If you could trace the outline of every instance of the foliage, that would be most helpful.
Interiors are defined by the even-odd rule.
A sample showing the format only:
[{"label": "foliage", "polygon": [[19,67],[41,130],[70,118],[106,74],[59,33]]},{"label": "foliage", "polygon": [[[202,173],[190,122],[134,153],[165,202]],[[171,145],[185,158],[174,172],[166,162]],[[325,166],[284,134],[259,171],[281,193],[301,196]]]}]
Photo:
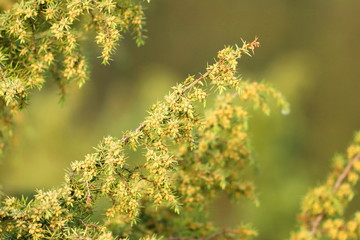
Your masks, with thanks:
[{"label": "foliage", "polygon": [[[226,47],[218,52],[215,63],[206,67],[206,72],[198,77],[190,76],[182,83],[177,84],[167,96],[152,106],[146,119],[133,131],[125,132],[121,138],[109,136],[103,139],[91,154],[86,155],[83,161],[73,161],[65,176],[65,184],[50,191],[38,190],[33,199],[5,197],[0,204],[0,239],[157,239],[162,238],[175,240],[190,239],[250,239],[258,234],[248,225],[241,225],[235,229],[219,229],[212,224],[207,214],[210,202],[223,191],[235,201],[245,197],[257,203],[255,187],[250,177],[255,164],[247,130],[249,112],[253,107],[269,115],[271,99],[275,99],[285,113],[289,112],[288,105],[281,94],[265,83],[243,81],[236,72],[238,61],[244,55],[252,56],[260,44],[256,39],[249,43],[243,42],[242,46]],[[144,18],[141,3],[133,1],[88,0],[76,1],[27,0],[13,6],[10,10],[2,13],[0,18],[1,28],[1,93],[3,123],[9,124],[13,114],[26,105],[31,88],[40,88],[50,73],[54,75],[61,90],[65,95],[67,85],[75,81],[81,86],[87,77],[86,61],[80,49],[80,42],[84,35],[83,30],[94,29],[96,33],[96,41],[103,49],[102,54],[103,62],[107,63],[121,33],[132,29],[138,44],[142,43],[141,32]],[[335,159],[332,171],[326,183],[309,192],[303,200],[299,231],[293,233],[291,239],[320,239],[325,235],[333,239],[355,239],[359,237],[360,214],[356,212],[352,220],[344,221],[344,209],[354,195],[354,189],[360,170],[360,132],[348,150],[347,158],[340,156]],[[94,218],[95,212],[101,202],[106,202],[104,209],[104,219],[98,222]],[[140,162],[130,158],[132,151],[141,151],[144,157]],[[211,93],[217,97],[213,108],[205,107]]]},{"label": "foliage", "polygon": [[319,239],[323,234],[333,239],[342,240],[359,238],[360,234],[360,212],[355,212],[352,220],[344,220],[345,209],[349,202],[354,198],[355,190],[355,186],[358,181],[360,170],[360,131],[355,136],[353,143],[347,148],[347,156],[335,156],[329,177],[324,184],[311,190],[304,198],[302,204],[302,211],[299,217],[301,224],[300,230],[292,235],[292,240],[309,239]]},{"label": "foliage", "polygon": [[[179,84],[166,96],[164,101],[153,105],[146,120],[134,131],[125,133],[121,140],[106,136],[99,145],[95,153],[87,155],[84,160],[73,162],[65,177],[65,183],[63,187],[47,192],[39,190],[34,200],[29,202],[23,199],[7,198],[0,212],[4,237],[49,238],[78,238],[89,236],[96,238],[103,236],[108,239],[112,236],[110,228],[121,237],[132,236],[137,237],[150,236],[154,233],[165,236],[177,236],[199,237],[214,234],[215,228],[203,217],[194,214],[205,210],[209,202],[220,191],[225,191],[235,200],[243,196],[255,199],[253,184],[241,176],[240,172],[246,169],[251,164],[251,153],[246,132],[247,120],[247,108],[233,104],[239,98],[242,102],[253,101],[254,106],[261,106],[264,113],[269,111],[266,103],[267,95],[273,95],[286,109],[287,105],[280,94],[266,85],[241,81],[236,75],[237,59],[260,45],[256,40],[250,43],[244,42],[242,47],[228,47],[218,53],[218,61],[207,67],[207,72],[196,79],[192,76],[188,77],[184,84]],[[205,103],[209,88],[216,92],[233,91],[220,98],[214,110],[209,112],[204,117],[198,109],[197,103]],[[97,201],[102,198],[109,199],[110,205],[106,211],[106,219],[103,226],[93,223],[90,218]],[[130,161],[126,161],[127,151],[139,149],[144,152],[145,160],[142,164],[133,166]],[[255,232],[243,227],[225,234],[252,235]],[[155,220],[163,223],[153,225]]]},{"label": "foliage", "polygon": [[104,64],[108,63],[118,41],[124,33],[131,31],[138,45],[144,44],[142,34],[144,21],[143,8],[141,4],[135,1],[124,0],[120,1],[104,0],[100,1],[86,0],[65,0],[61,1],[45,0],[21,1],[0,14],[0,76],[1,80],[0,99],[1,114],[0,119],[0,134],[4,139],[0,140],[0,149],[4,148],[4,141],[11,128],[12,116],[27,105],[29,100],[29,95],[32,89],[41,89],[48,75],[55,79],[63,96],[65,96],[69,84],[74,83],[81,87],[88,78],[88,65],[80,44],[88,36],[87,32],[91,30],[96,34],[96,42],[102,49],[101,57]]}]

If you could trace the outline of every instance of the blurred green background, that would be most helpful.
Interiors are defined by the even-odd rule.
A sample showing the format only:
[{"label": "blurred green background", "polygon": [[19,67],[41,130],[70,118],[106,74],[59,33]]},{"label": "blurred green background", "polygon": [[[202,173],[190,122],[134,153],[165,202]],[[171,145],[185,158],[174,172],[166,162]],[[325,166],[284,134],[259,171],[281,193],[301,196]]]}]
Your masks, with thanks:
[{"label": "blurred green background", "polygon": [[[59,105],[59,93],[54,83],[49,81],[42,92],[34,92],[30,106],[16,117],[16,129],[9,149],[0,165],[0,181],[6,194],[13,195],[33,195],[35,189],[57,187],[63,180],[64,171],[72,160],[81,160],[85,154],[93,151],[92,147],[105,135],[121,136],[122,130],[135,129],[144,117],[149,106],[164,95],[174,83],[182,81],[189,74],[197,74],[205,71],[206,63],[211,63],[216,54],[224,45],[241,44],[241,38],[250,41],[257,35],[262,45],[256,52],[255,57],[241,59],[239,71],[245,79],[270,82],[285,95],[291,104],[291,114],[284,117],[276,107],[269,118],[254,112],[250,124],[251,132],[260,172],[256,179],[260,202],[259,207],[245,201],[240,204],[233,204],[220,196],[212,210],[212,215],[219,226],[233,226],[242,222],[251,222],[260,232],[259,239],[286,239],[294,228],[301,198],[309,189],[322,181],[326,176],[333,153],[342,153],[352,138],[354,131],[360,129],[360,50],[359,1],[351,0],[300,0],[245,0],[161,1],[153,0],[146,11],[148,36],[145,46],[138,49],[128,36],[121,42],[110,66],[102,66],[98,57],[100,52],[90,44],[88,47],[92,70],[90,81],[80,90],[74,86],[64,105]],[[352,208],[360,208],[354,202]]]}]

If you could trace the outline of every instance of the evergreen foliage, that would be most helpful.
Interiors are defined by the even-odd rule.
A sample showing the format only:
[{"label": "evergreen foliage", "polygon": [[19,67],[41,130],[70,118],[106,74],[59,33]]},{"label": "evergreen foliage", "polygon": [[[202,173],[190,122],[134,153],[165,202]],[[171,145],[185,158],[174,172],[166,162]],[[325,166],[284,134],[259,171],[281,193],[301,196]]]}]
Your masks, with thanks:
[{"label": "evergreen foliage", "polygon": [[0,93],[0,137],[0,150],[4,147],[4,141],[11,130],[12,116],[28,104],[31,89],[41,89],[46,79],[50,75],[56,82],[63,96],[65,96],[69,84],[76,83],[80,88],[88,78],[88,65],[80,43],[86,39],[90,30],[96,33],[95,41],[102,49],[102,57],[104,65],[108,63],[118,41],[125,32],[131,32],[138,46],[144,43],[142,34],[144,21],[143,9],[141,2],[126,0],[119,1],[107,0],[96,1],[92,0],[26,0],[15,4],[9,9],[0,13],[0,76],[1,80]]},{"label": "evergreen foliage", "polygon": [[[109,137],[104,138],[97,148],[95,153],[88,154],[83,161],[74,161],[65,177],[65,184],[60,188],[49,191],[38,191],[33,201],[8,197],[4,202],[0,212],[1,222],[4,238],[61,238],[79,239],[86,237],[111,239],[112,235],[111,229],[120,237],[142,237],[156,234],[170,237],[175,236],[200,237],[214,234],[215,228],[208,222],[206,217],[198,214],[204,211],[210,200],[221,191],[225,191],[235,200],[243,196],[255,199],[253,184],[242,177],[241,172],[251,165],[251,156],[247,134],[247,108],[236,104],[235,100],[243,102],[252,101],[254,106],[260,106],[263,111],[268,113],[269,109],[266,103],[268,95],[274,96],[285,109],[287,106],[281,95],[270,87],[263,84],[241,81],[236,74],[237,61],[244,53],[249,55],[259,44],[256,39],[250,43],[244,42],[242,47],[228,47],[218,53],[218,61],[207,67],[207,72],[196,79],[192,76],[188,77],[185,82],[174,87],[172,92],[165,96],[165,100],[152,106],[146,119],[135,131],[128,132],[120,139]],[[109,200],[110,204],[106,211],[106,220],[102,226],[90,220],[95,203],[102,198]],[[228,92],[218,100],[214,110],[210,111],[205,115],[201,114],[199,103],[205,104],[206,98],[211,88],[215,93]],[[145,158],[141,165],[133,165],[126,157],[128,151],[139,149],[144,152]],[[244,227],[225,234],[247,236],[255,233]],[[162,224],[153,224],[158,221]]]},{"label": "evergreen foliage", "polygon": [[[219,229],[211,223],[207,211],[212,199],[224,191],[234,202],[245,197],[257,203],[255,187],[250,177],[255,164],[247,130],[249,111],[255,108],[269,115],[271,99],[275,99],[284,114],[289,112],[289,107],[283,96],[267,84],[241,80],[237,72],[238,59],[246,55],[252,56],[260,44],[256,39],[249,43],[243,42],[242,46],[226,47],[218,53],[214,64],[207,66],[205,73],[197,77],[190,76],[182,83],[177,84],[167,96],[152,106],[146,119],[133,131],[125,132],[121,138],[109,136],[104,138],[95,149],[82,160],[73,162],[65,175],[65,184],[50,191],[39,190],[32,200],[7,196],[0,202],[0,239],[167,239],[172,240],[195,239],[251,239],[258,234],[249,225],[241,225],[235,229]],[[31,89],[40,88],[51,73],[55,78],[63,94],[70,83],[74,82],[81,86],[87,78],[86,60],[80,49],[85,30],[94,29],[96,33],[96,41],[102,48],[102,58],[104,63],[108,62],[118,40],[123,32],[132,31],[138,44],[142,44],[142,28],[144,19],[141,2],[126,0],[104,0],[100,1],[84,0],[61,1],[43,0],[27,0],[16,4],[0,15],[0,31],[1,53],[0,57],[1,85],[0,91],[3,135],[7,130],[13,114],[26,105]],[[308,193],[303,199],[299,230],[290,235],[292,240],[309,239],[358,239],[360,235],[360,213],[355,213],[352,220],[344,220],[344,209],[354,196],[354,188],[360,174],[360,132],[348,149],[347,157],[339,156],[335,158],[332,170],[326,182]],[[103,221],[94,220],[94,212],[101,202],[106,202]],[[141,162],[129,158],[131,151],[139,151],[144,154]],[[206,104],[211,94],[216,96],[214,107],[209,109]]]}]

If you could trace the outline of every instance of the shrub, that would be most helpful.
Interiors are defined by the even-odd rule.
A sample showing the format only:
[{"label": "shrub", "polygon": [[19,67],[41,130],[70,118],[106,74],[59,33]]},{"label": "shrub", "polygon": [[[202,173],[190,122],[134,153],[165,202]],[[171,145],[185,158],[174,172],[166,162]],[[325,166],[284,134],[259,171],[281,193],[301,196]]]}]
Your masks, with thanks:
[{"label": "shrub", "polygon": [[[258,234],[250,225],[241,225],[234,229],[219,229],[211,223],[207,213],[211,201],[223,191],[234,201],[244,198],[257,202],[254,184],[250,176],[255,164],[248,134],[248,112],[257,109],[269,115],[271,98],[275,99],[285,115],[289,112],[288,104],[280,93],[265,83],[245,81],[238,76],[237,65],[239,59],[247,55],[251,56],[260,44],[256,38],[251,42],[243,42],[241,46],[229,46],[218,52],[215,62],[207,67],[205,73],[198,76],[190,76],[172,88],[171,92],[150,108],[148,116],[135,130],[126,132],[121,138],[109,136],[102,139],[94,152],[85,156],[84,160],[73,162],[65,175],[65,183],[61,186],[48,191],[38,190],[33,199],[5,197],[0,204],[0,235],[2,239],[157,239],[162,238],[175,240],[190,239],[250,239]],[[2,148],[11,132],[12,115],[26,106],[32,89],[41,89],[46,79],[54,78],[65,96],[68,84],[76,83],[81,87],[88,77],[86,60],[81,50],[81,43],[88,35],[88,29],[96,33],[95,40],[102,48],[103,64],[108,62],[122,33],[131,31],[138,45],[143,43],[142,31],[144,20],[142,1],[84,0],[61,1],[43,0],[27,0],[14,5],[1,13],[0,41],[3,45],[0,49]],[[355,239],[359,238],[360,213],[355,213],[353,219],[346,221],[344,217],[345,206],[352,200],[360,169],[360,132],[348,149],[347,156],[339,156],[335,158],[330,174],[324,185],[318,186],[306,195],[301,206],[299,230],[292,233],[291,239]],[[103,221],[97,222],[93,219],[94,209],[99,202],[107,202]],[[128,156],[133,151],[143,152],[141,163],[132,161]],[[205,107],[211,93],[216,96],[214,107]]]}]

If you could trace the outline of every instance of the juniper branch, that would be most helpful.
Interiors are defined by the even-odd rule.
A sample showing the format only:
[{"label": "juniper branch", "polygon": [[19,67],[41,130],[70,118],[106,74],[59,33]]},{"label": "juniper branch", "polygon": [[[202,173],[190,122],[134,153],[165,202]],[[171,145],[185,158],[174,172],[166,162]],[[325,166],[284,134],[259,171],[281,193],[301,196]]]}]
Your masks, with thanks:
[{"label": "juniper branch", "polygon": [[[180,99],[187,91],[206,78],[210,74],[215,70],[213,69],[209,69],[209,70],[196,79],[192,82],[183,88],[182,92],[179,94],[177,99]],[[248,54],[248,50],[251,50],[254,55],[254,51],[255,47],[259,47],[260,46],[260,42],[258,42],[258,38],[256,36],[255,38],[252,42],[248,43],[243,42],[245,43],[244,44],[241,49],[240,47],[236,53],[236,55],[240,55],[243,53]],[[146,126],[147,125],[143,123],[134,131],[132,132],[136,133],[141,132]],[[124,136],[122,140],[123,143],[127,143],[129,141],[130,137],[131,136]],[[220,65],[226,58],[228,56],[223,56],[221,59],[216,62],[216,64]]]}]

